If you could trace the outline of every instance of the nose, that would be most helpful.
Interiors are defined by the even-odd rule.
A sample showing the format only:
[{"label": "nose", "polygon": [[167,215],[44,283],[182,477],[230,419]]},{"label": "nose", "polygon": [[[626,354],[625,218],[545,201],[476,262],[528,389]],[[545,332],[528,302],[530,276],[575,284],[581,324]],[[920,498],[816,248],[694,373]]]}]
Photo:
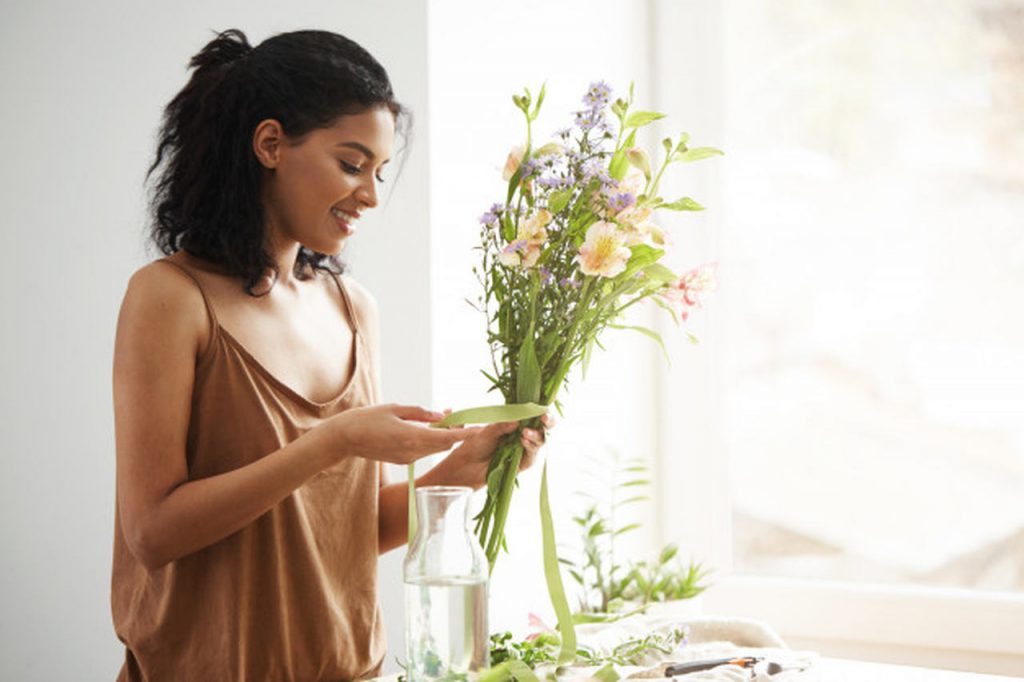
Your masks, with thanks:
[{"label": "nose", "polygon": [[357,197],[364,206],[368,208],[376,207],[378,203],[377,190],[376,186],[377,182],[376,178],[371,175],[366,182],[362,183],[357,191]]}]

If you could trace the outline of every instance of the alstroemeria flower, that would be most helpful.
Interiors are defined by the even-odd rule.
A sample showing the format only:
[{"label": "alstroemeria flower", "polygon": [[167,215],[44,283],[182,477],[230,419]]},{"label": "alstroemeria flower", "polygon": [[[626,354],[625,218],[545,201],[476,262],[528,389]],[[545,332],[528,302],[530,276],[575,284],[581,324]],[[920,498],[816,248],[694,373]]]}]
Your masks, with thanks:
[{"label": "alstroemeria flower", "polygon": [[528,625],[535,630],[526,637],[526,641],[534,641],[539,637],[543,635],[558,634],[557,630],[547,625],[537,614],[530,612],[528,615]]},{"label": "alstroemeria flower", "polygon": [[552,221],[552,215],[547,209],[542,209],[527,218],[520,218],[517,231],[517,239],[525,241],[529,246],[540,246],[547,240],[547,233],[545,227]]},{"label": "alstroemeria flower", "polygon": [[575,260],[580,266],[580,270],[587,275],[594,275],[606,277],[614,277],[624,271],[631,254],[630,249],[626,247],[626,235],[619,230],[614,223],[603,221],[597,221],[587,230],[586,237]]},{"label": "alstroemeria flower", "polygon": [[539,258],[540,254],[540,247],[536,245],[532,245],[523,239],[517,239],[506,245],[498,255],[499,261],[504,265],[508,267],[518,267],[529,268],[534,266]]},{"label": "alstroemeria flower", "polygon": [[650,207],[632,206],[621,211],[615,216],[615,220],[626,235],[628,246],[650,242],[662,246],[665,242],[665,236],[661,228],[650,221],[652,211]]},{"label": "alstroemeria flower", "polygon": [[505,163],[502,176],[505,181],[509,181],[518,169],[522,161],[525,151],[525,145],[516,145],[510,152]]},{"label": "alstroemeria flower", "polygon": [[691,309],[701,306],[701,296],[705,293],[713,290],[715,286],[715,271],[717,267],[715,263],[708,263],[697,267],[685,273],[667,289],[659,294],[664,299],[674,306],[682,321],[686,321]]}]

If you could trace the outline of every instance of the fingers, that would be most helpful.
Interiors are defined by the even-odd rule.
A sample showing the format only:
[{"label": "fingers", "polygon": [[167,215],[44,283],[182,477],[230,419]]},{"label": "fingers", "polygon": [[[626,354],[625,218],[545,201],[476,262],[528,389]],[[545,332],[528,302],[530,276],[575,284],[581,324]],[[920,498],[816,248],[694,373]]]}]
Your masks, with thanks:
[{"label": "fingers", "polygon": [[539,448],[545,441],[545,437],[543,433],[533,429],[528,428],[524,428],[522,434],[522,441],[524,445],[532,445]]},{"label": "fingers", "polygon": [[400,419],[425,422],[434,422],[439,421],[444,418],[444,414],[417,406],[395,405],[392,408],[392,413]]},{"label": "fingers", "polygon": [[545,428],[549,429],[554,427],[557,420],[548,413],[541,416],[541,421]]},{"label": "fingers", "polygon": [[446,450],[459,442],[469,438],[481,431],[483,427],[476,426],[472,427],[441,429],[431,429],[425,430],[424,437],[431,447],[436,448],[431,451],[436,452]]}]

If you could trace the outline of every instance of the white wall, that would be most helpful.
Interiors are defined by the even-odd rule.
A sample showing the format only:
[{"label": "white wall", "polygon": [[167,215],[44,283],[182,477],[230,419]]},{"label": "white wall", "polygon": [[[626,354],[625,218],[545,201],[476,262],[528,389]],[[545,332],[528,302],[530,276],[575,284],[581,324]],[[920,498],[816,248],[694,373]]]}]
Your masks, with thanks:
[{"label": "white wall", "polygon": [[[4,3],[0,12],[0,140],[4,163],[0,167],[0,244],[8,260],[0,270],[2,453],[0,460],[0,680],[113,680],[123,655],[109,616],[110,563],[113,533],[114,463],[110,370],[116,315],[128,276],[150,258],[144,251],[143,175],[150,161],[161,108],[186,81],[186,60],[212,37],[211,29],[242,28],[255,43],[276,32],[309,27],[340,31],[364,45],[389,69],[399,98],[416,112],[419,135],[390,203],[365,220],[358,244],[346,254],[352,273],[375,292],[382,310],[385,391],[388,399],[426,403],[431,395],[429,291],[428,228],[425,0],[259,2],[245,1],[142,3],[114,0],[85,3],[48,1]],[[382,593],[394,643],[401,644],[397,553],[383,560]]]}]

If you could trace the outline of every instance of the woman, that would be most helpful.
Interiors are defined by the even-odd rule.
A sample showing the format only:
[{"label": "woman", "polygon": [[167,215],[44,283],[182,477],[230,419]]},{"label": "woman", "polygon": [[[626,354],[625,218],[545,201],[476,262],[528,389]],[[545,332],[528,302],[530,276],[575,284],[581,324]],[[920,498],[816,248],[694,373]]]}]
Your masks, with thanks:
[{"label": "woman", "polygon": [[[396,124],[406,119],[381,65],[356,43],[336,34],[310,30],[276,35],[253,49],[241,31],[223,31],[191,60],[192,78],[166,108],[153,170],[160,169],[153,199],[153,238],[166,257],[139,269],[129,283],[119,318],[114,363],[117,464],[117,504],[112,596],[115,630],[127,649],[119,680],[340,680],[375,674],[386,651],[376,592],[377,554],[402,545],[407,533],[406,486],[384,482],[381,462],[404,463],[458,446],[418,483],[483,487],[488,457],[500,436],[517,428],[515,423],[447,430],[424,427],[444,415],[418,407],[379,404],[377,314],[372,296],[346,276],[334,256],[355,233],[359,214],[377,205],[381,171],[391,156]],[[526,430],[522,435],[532,461],[543,435]]]}]

